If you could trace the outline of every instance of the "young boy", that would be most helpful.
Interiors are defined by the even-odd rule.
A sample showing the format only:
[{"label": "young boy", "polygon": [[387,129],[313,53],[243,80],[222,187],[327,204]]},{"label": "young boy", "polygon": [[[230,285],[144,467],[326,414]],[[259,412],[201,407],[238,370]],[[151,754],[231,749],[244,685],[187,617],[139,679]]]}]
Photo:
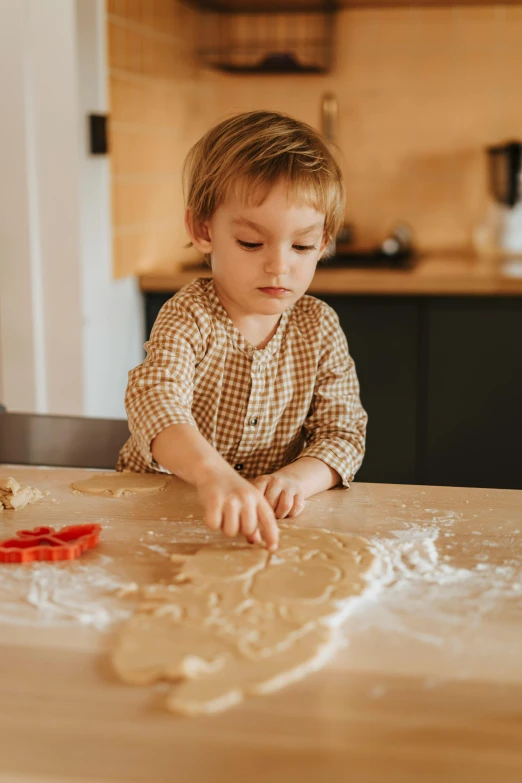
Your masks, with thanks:
[{"label": "young boy", "polygon": [[177,475],[197,488],[208,527],[231,537],[241,533],[251,542],[259,542],[261,532],[271,552],[278,547],[277,519],[296,516],[304,509],[304,498],[339,484],[348,487],[363,459],[367,416],[361,405],[355,368],[336,314],[326,303],[306,295],[318,262],[338,230],[344,214],[344,194],[340,170],[318,133],[303,123],[275,112],[257,111],[234,116],[211,129],[190,151],[185,166],[187,209],[185,223],[193,244],[211,264],[214,279],[199,279],[184,287],[162,307],[146,347],[147,359],[129,374],[126,402],[131,437],[122,449],[117,468],[138,471],[163,471]]}]

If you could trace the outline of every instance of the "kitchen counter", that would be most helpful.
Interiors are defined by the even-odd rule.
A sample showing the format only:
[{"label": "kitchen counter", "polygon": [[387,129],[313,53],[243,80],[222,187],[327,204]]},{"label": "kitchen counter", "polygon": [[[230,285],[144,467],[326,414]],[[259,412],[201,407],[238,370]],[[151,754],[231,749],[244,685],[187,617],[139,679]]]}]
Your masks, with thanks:
[{"label": "kitchen counter", "polygon": [[518,491],[354,483],[349,491],[332,490],[310,498],[298,524],[353,533],[368,538],[381,566],[373,578],[374,591],[345,622],[344,633],[348,642],[322,670],[272,695],[255,698],[214,717],[184,720],[163,710],[161,688],[128,687],[117,681],[107,662],[123,612],[132,612],[133,599],[116,597],[117,584],[168,580],[172,567],[167,555],[176,541],[204,542],[205,528],[197,520],[201,512],[193,489],[175,478],[166,491],[148,497],[90,498],[71,493],[70,482],[88,473],[80,470],[33,468],[1,468],[0,473],[52,492],[48,499],[18,512],[2,512],[3,536],[25,527],[99,521],[104,528],[100,545],[75,563],[0,566],[0,783],[165,783],[174,779],[179,783],[266,783],[346,782],[429,783],[505,783],[522,780],[522,493]]},{"label": "kitchen counter", "polygon": [[[476,256],[456,253],[428,254],[420,257],[412,269],[398,270],[374,269],[347,269],[318,267],[308,293],[333,294],[388,295],[469,295],[522,296],[522,260],[503,265],[480,260]],[[198,276],[210,276],[210,270],[199,270],[195,272],[187,271],[167,272],[163,271],[151,272],[141,275],[139,279],[141,290],[145,292],[175,292]]]}]

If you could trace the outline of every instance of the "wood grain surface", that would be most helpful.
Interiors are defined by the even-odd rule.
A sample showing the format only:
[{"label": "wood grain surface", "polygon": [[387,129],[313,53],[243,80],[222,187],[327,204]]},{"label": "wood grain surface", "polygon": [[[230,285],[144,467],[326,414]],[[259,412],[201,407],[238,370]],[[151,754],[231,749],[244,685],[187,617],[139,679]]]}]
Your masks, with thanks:
[{"label": "wood grain surface", "polygon": [[[369,539],[388,570],[389,584],[345,621],[346,644],[323,670],[273,695],[256,698],[215,717],[184,719],[168,713],[162,705],[163,687],[135,688],[118,683],[107,662],[121,619],[100,630],[69,615],[56,626],[23,590],[18,597],[21,623],[6,615],[11,587],[42,582],[39,565],[25,566],[34,576],[20,575],[21,566],[0,565],[0,783],[119,783],[309,781],[495,783],[519,783],[522,779],[522,493],[518,491],[356,484],[349,490],[332,490],[310,499],[298,523],[354,533]],[[180,544],[195,547],[206,532],[198,519],[202,513],[193,490],[174,478],[166,490],[148,497],[96,498],[72,494],[70,481],[90,474],[86,471],[3,467],[0,472],[52,493],[45,501],[20,511],[0,513],[2,539],[21,528],[98,521],[105,527],[99,548],[82,556],[81,571],[90,590],[89,574],[104,571],[116,583],[158,581],[173,573],[167,553]],[[98,598],[112,607],[132,611],[133,600],[111,596]],[[65,580],[78,571],[79,564],[60,564]]]}]

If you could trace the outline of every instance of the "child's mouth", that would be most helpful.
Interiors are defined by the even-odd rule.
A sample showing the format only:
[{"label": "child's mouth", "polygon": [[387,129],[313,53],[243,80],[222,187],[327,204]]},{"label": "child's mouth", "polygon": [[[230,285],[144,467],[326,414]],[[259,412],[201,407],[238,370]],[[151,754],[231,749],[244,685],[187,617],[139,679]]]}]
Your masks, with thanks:
[{"label": "child's mouth", "polygon": [[266,287],[264,288],[259,288],[258,290],[267,295],[276,297],[285,295],[285,294],[289,293],[289,290],[285,288],[275,287]]}]

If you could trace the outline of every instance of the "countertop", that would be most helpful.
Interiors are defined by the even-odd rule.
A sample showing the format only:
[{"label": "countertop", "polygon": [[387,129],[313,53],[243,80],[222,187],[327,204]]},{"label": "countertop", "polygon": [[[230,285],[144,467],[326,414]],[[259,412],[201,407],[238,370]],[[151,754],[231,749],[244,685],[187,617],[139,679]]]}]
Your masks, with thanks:
[{"label": "countertop", "polygon": [[[346,269],[318,267],[308,293],[329,294],[386,295],[477,295],[522,296],[522,260],[502,264],[484,260],[470,254],[454,253],[439,253],[421,255],[412,269],[400,270],[368,269]],[[145,292],[175,292],[198,276],[211,276],[210,270],[198,271],[159,271],[142,274],[139,279],[141,290]]]},{"label": "countertop", "polygon": [[354,533],[368,538],[378,557],[380,592],[363,599],[342,627],[347,643],[322,670],[272,695],[259,697],[212,718],[182,719],[163,710],[161,688],[127,687],[116,680],[107,661],[123,614],[133,611],[132,599],[116,597],[116,586],[132,581],[144,583],[170,577],[172,567],[167,555],[175,542],[203,540],[205,529],[197,520],[201,512],[193,489],[175,478],[166,491],[148,497],[92,498],[72,494],[69,482],[88,473],[80,470],[2,467],[0,473],[52,492],[47,499],[23,510],[1,513],[3,536],[22,528],[78,522],[100,522],[104,528],[99,547],[69,565],[0,566],[0,777],[1,783],[206,783],[309,783],[313,781],[401,783],[512,783],[522,780],[522,493],[515,491],[353,483],[351,490],[332,490],[310,498],[298,524]]}]

